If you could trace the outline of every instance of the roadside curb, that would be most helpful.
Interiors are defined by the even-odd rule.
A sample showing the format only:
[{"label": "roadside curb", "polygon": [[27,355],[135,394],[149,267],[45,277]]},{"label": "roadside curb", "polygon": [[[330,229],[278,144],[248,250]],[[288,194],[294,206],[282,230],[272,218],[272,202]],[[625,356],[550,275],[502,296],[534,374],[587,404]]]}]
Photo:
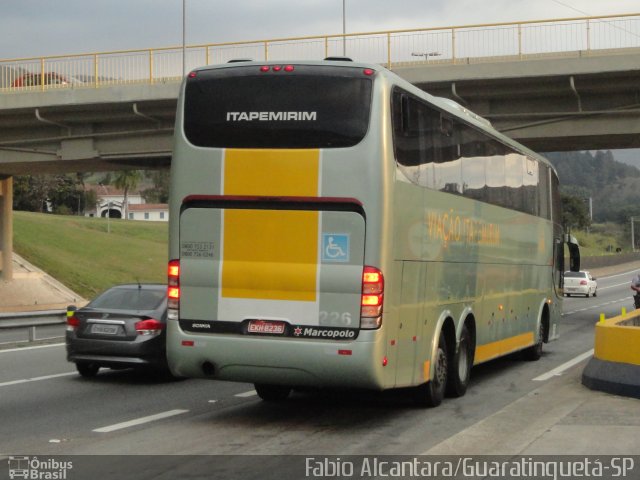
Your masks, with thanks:
[{"label": "roadside curb", "polygon": [[640,399],[640,366],[603,360],[594,357],[589,362],[585,368],[582,375],[582,384],[591,389],[601,391],[608,393]]},{"label": "roadside curb", "polygon": [[591,389],[640,399],[640,309],[632,312],[607,319],[602,314],[602,319],[595,325],[595,334],[594,355],[583,371],[582,384]]}]

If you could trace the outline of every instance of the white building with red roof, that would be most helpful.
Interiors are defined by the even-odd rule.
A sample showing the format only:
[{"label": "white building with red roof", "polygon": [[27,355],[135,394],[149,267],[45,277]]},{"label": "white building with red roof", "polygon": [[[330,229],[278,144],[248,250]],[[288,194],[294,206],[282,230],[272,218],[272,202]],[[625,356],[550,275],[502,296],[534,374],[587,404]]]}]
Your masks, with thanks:
[{"label": "white building with red roof", "polygon": [[127,218],[131,220],[168,221],[168,204],[147,204],[142,196],[139,192],[129,192],[127,197],[128,203],[126,210],[124,207],[124,191],[109,185],[88,185],[87,189],[95,191],[97,201],[94,209],[85,211],[85,216],[98,217],[124,218],[126,212]]},{"label": "white building with red roof", "polygon": [[168,221],[169,213],[168,204],[149,204],[144,203],[140,204],[129,204],[128,211],[128,220],[134,220],[159,221]]}]

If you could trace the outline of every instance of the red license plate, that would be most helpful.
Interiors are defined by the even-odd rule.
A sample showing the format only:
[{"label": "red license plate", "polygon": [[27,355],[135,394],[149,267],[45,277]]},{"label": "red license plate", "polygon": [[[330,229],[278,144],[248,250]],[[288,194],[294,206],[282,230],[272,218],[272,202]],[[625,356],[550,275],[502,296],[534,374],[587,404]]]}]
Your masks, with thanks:
[{"label": "red license plate", "polygon": [[277,321],[255,320],[251,320],[248,325],[248,333],[268,334],[275,335],[281,335],[285,333],[286,327],[286,323],[284,322]]}]

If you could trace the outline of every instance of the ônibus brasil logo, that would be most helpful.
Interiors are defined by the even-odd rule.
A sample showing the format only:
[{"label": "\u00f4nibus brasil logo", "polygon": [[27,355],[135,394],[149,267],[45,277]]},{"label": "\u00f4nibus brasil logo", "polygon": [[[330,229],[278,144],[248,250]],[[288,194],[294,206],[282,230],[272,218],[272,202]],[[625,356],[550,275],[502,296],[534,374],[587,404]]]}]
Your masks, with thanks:
[{"label": "\u00f4nibus brasil logo", "polygon": [[10,479],[21,478],[31,480],[67,480],[67,471],[73,469],[73,462],[69,461],[62,461],[50,458],[42,460],[37,457],[19,456],[9,456],[8,462],[9,474]]}]

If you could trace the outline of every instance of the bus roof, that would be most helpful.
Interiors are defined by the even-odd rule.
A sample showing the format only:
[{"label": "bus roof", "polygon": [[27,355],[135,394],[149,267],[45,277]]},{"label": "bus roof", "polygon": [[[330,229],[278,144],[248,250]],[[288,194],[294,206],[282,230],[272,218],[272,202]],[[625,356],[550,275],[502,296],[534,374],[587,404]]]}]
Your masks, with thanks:
[{"label": "bus roof", "polygon": [[281,61],[271,60],[265,61],[246,59],[237,59],[224,64],[211,65],[195,68],[191,72],[195,72],[229,68],[238,68],[254,66],[290,65],[327,66],[336,67],[372,69],[380,76],[393,85],[398,85],[430,102],[435,106],[477,127],[518,151],[522,153],[533,157],[550,167],[557,177],[557,170],[546,158],[495,129],[490,121],[451,99],[432,95],[404,79],[394,72],[379,64],[357,62],[345,57],[329,57],[324,60],[291,60]]}]

